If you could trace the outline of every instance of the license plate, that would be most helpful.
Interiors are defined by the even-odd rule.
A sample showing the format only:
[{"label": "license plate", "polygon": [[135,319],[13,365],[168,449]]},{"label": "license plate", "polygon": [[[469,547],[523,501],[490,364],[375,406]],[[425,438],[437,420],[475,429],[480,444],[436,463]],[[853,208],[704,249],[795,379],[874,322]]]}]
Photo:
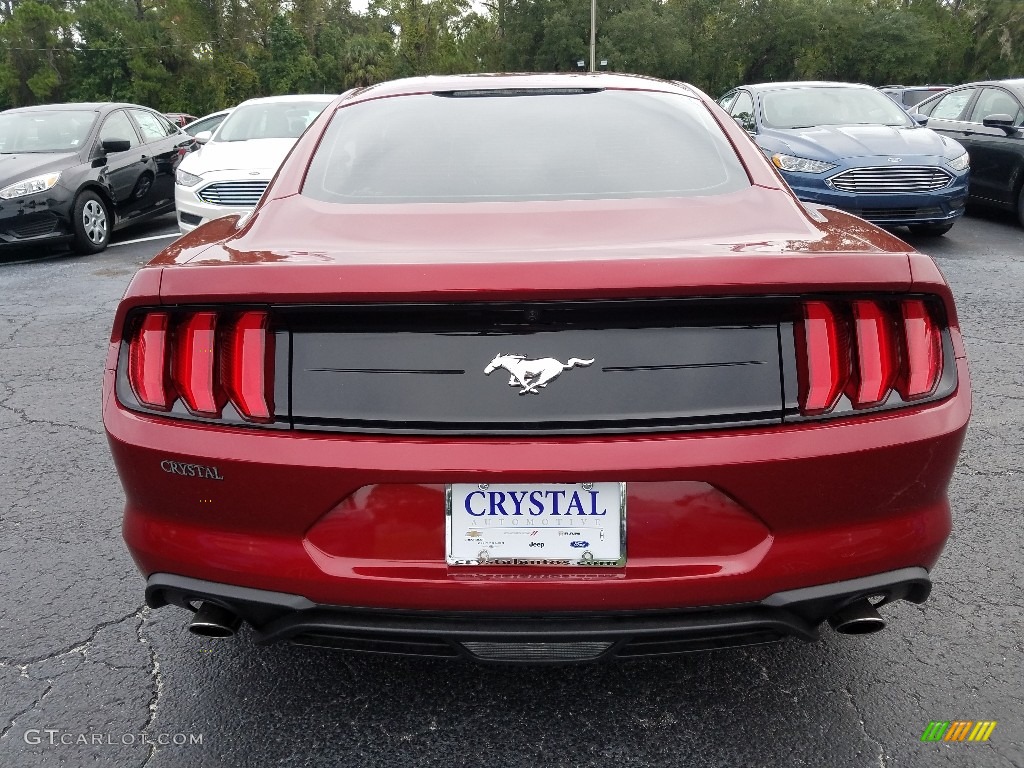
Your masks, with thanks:
[{"label": "license plate", "polygon": [[446,487],[446,558],[449,565],[621,566],[625,564],[625,483],[600,482],[570,484],[508,483],[451,484]]}]

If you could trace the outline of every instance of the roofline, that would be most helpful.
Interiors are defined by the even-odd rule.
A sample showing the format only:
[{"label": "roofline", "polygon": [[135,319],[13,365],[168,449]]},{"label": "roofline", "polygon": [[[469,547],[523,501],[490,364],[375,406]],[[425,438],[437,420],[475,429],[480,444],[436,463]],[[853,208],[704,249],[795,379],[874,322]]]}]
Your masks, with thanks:
[{"label": "roofline", "polygon": [[66,103],[31,105],[10,108],[2,111],[7,112],[38,111],[98,111],[105,108],[143,108],[158,112],[158,110],[138,104],[118,102],[66,102]]},{"label": "roofline", "polygon": [[234,109],[243,105],[265,103],[283,103],[307,101],[314,100],[329,104],[338,98],[338,94],[333,93],[331,94],[287,94],[274,96],[258,97],[246,100],[229,109]]},{"label": "roofline", "polygon": [[531,73],[487,73],[452,75],[432,75],[399,79],[355,89],[342,95],[345,103],[394,96],[453,91],[484,90],[496,90],[512,88],[535,89],[556,88],[620,89],[625,90],[652,90],[700,98],[701,92],[689,84],[641,75],[603,72],[569,72]]},{"label": "roofline", "polygon": [[783,81],[781,82],[769,82],[736,86],[739,88],[744,88],[762,90],[776,90],[791,89],[813,87],[850,87],[877,90],[875,86],[862,83],[857,83],[838,81]]}]

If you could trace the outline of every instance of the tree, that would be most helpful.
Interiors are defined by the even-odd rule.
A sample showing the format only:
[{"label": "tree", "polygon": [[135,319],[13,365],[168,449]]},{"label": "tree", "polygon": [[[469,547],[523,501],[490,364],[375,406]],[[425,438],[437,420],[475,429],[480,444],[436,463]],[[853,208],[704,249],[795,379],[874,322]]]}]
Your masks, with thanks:
[{"label": "tree", "polygon": [[15,106],[44,102],[63,101],[73,73],[73,15],[57,6],[36,0],[25,0],[12,9],[10,16],[0,24],[0,47],[6,51],[0,66],[0,103]]}]

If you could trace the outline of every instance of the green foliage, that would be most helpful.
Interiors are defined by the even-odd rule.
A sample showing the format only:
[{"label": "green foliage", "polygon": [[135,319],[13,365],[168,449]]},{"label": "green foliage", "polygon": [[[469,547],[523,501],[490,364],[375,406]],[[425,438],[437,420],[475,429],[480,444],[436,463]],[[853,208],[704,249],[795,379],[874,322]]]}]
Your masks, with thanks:
[{"label": "green foliage", "polygon": [[[566,71],[589,59],[590,5],[586,0],[383,0],[370,0],[367,9],[355,13],[347,0],[0,0],[0,107],[68,100],[120,100],[140,102],[164,110],[203,114],[254,96],[291,92],[336,92],[402,76],[483,71]],[[1019,0],[598,0],[597,58],[609,60],[609,69],[689,81],[715,95],[739,83],[794,79],[836,79],[875,84],[945,82],[1024,75],[1024,3]]]},{"label": "green foliage", "polygon": [[71,32],[73,15],[59,6],[35,0],[23,0],[0,25],[0,52],[4,52],[0,67],[0,105],[16,106],[64,100],[73,71],[72,60],[74,46]]}]

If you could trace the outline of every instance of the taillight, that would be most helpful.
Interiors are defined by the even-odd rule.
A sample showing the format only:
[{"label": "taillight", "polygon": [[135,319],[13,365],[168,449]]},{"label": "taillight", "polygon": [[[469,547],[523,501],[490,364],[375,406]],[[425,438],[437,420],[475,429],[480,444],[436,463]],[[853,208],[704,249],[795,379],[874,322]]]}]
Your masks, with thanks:
[{"label": "taillight", "polygon": [[266,312],[243,312],[226,333],[223,360],[224,381],[229,397],[243,417],[249,420],[265,422],[271,420],[273,407],[272,392],[272,374],[273,370],[272,337],[267,333],[268,317]]},{"label": "taillight", "polygon": [[226,402],[231,402],[241,417],[249,422],[273,422],[274,336],[269,330],[269,317],[265,311],[247,311],[236,314],[206,310],[186,313],[150,312],[142,317],[129,339],[127,375],[131,388],[140,404],[149,409],[169,411],[179,398],[191,414],[211,418],[220,418]]},{"label": "taillight", "polygon": [[174,363],[172,367],[173,379],[178,393],[190,411],[198,415],[213,417],[219,416],[223,401],[218,385],[215,346],[217,316],[215,312],[195,312],[179,324],[176,333]]},{"label": "taillight", "polygon": [[892,389],[897,371],[896,349],[893,341],[892,320],[877,302],[865,300],[852,301],[854,348],[856,352],[856,360],[852,370],[851,385],[848,390],[851,401],[856,409],[877,406],[884,402]]},{"label": "taillight", "polygon": [[803,303],[803,320],[796,325],[800,411],[805,415],[822,415],[834,410],[844,392],[854,409],[873,408],[886,403],[894,389],[905,403],[934,394],[941,375],[943,360],[941,328],[925,300],[916,298],[885,302],[862,299],[847,301],[808,301]]},{"label": "taillight", "polygon": [[168,374],[168,337],[169,315],[164,312],[154,312],[146,315],[139,324],[130,341],[128,361],[128,378],[134,394],[143,405],[158,410],[169,410],[174,399],[173,391]]},{"label": "taillight", "polygon": [[846,333],[839,320],[827,303],[819,301],[809,301],[804,304],[804,320],[798,327],[797,351],[800,363],[800,402],[802,411],[809,415],[826,413],[834,407],[849,377],[849,369]]},{"label": "taillight", "polygon": [[905,400],[914,400],[930,395],[937,385],[942,366],[942,348],[940,331],[925,302],[919,299],[903,301],[901,308],[904,332],[904,362],[898,386],[899,395]]}]

